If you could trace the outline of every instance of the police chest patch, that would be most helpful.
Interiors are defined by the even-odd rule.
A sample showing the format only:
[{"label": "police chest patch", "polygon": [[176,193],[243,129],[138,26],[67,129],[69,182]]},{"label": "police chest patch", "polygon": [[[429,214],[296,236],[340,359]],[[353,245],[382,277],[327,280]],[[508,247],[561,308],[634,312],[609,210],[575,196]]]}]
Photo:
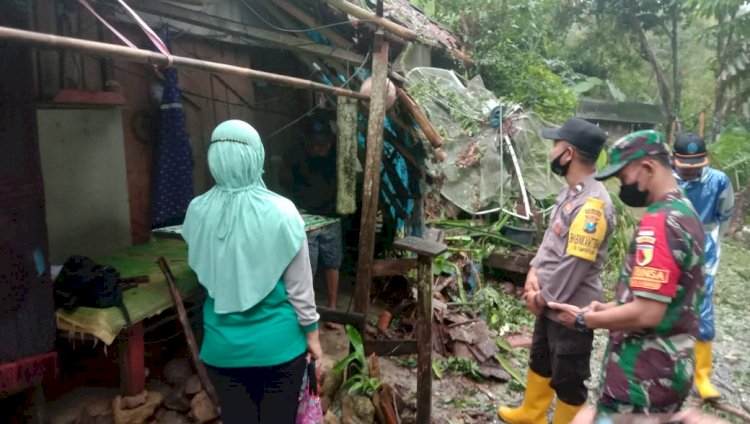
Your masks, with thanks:
[{"label": "police chest patch", "polygon": [[570,225],[566,254],[590,261],[595,261],[598,254],[599,248],[606,236],[607,226],[604,209],[605,205],[604,201],[590,196],[573,220],[571,226]]}]

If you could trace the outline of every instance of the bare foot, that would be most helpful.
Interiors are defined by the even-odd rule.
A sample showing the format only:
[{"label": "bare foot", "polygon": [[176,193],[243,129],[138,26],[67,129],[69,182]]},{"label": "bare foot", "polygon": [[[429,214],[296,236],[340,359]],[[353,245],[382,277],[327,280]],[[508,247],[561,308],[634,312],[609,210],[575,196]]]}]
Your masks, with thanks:
[{"label": "bare foot", "polygon": [[324,325],[326,329],[340,331],[338,330],[343,330],[343,326],[340,324],[332,322],[326,322]]}]

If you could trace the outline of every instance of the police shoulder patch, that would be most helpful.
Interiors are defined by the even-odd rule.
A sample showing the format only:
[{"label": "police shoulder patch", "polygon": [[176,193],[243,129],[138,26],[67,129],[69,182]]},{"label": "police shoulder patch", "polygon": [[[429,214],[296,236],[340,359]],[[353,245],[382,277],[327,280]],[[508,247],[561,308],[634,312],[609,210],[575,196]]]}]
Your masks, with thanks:
[{"label": "police shoulder patch", "polygon": [[597,257],[600,245],[603,243],[607,232],[607,223],[605,215],[605,202],[599,198],[589,197],[586,201],[573,220],[569,230],[568,242],[566,252],[569,255],[590,261],[595,261]]}]

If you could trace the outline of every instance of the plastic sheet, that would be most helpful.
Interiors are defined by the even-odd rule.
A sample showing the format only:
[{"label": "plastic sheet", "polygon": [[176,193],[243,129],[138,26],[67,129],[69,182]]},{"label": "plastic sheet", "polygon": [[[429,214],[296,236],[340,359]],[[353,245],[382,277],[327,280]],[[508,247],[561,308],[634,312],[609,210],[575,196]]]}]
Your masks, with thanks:
[{"label": "plastic sheet", "polygon": [[[503,209],[514,210],[514,202],[521,194],[522,179],[526,192],[534,199],[545,199],[557,193],[564,182],[549,170],[549,142],[540,137],[540,128],[549,125],[534,114],[525,112],[517,105],[505,105],[491,92],[485,88],[480,78],[473,79],[465,84],[453,71],[435,68],[416,68],[407,75],[407,90],[444,139],[443,149],[448,157],[441,162],[434,161],[430,165],[429,172],[440,180],[440,192],[442,196],[466,212],[478,215]],[[518,175],[512,160],[515,154],[522,175]],[[503,115],[503,125],[498,125],[497,121],[499,110]],[[510,143],[502,143],[506,134],[510,139]]]}]

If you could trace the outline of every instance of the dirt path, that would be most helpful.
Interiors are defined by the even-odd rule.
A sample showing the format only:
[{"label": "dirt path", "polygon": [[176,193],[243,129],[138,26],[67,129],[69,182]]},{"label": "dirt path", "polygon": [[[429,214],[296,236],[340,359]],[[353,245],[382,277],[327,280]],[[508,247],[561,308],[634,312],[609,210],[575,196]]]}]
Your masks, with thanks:
[{"label": "dirt path", "polygon": [[[714,376],[712,380],[722,394],[726,403],[750,413],[750,359],[747,355],[750,351],[750,320],[747,315],[750,310],[750,249],[736,241],[723,242],[721,260],[716,281],[715,302],[717,325],[717,335],[714,344]],[[733,422],[744,422],[733,418]]]}]

